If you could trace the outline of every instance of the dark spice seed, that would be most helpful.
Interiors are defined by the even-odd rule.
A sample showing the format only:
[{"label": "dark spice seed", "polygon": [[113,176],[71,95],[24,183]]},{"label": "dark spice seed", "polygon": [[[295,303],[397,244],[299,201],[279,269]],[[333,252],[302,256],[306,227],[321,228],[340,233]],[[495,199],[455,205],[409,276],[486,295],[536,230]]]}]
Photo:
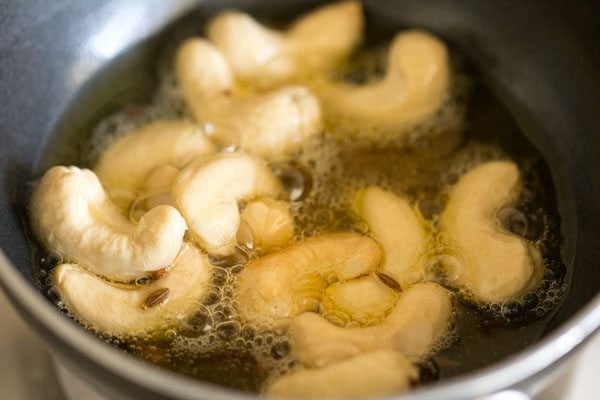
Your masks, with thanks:
[{"label": "dark spice seed", "polygon": [[394,278],[384,273],[378,272],[376,273],[379,279],[387,286],[396,291],[400,291],[402,290],[400,285]]},{"label": "dark spice seed", "polygon": [[143,308],[146,309],[159,305],[165,302],[168,298],[170,292],[170,288],[161,288],[152,292],[146,299],[143,305]]},{"label": "dark spice seed", "polygon": [[154,271],[150,274],[150,278],[153,280],[157,280],[162,278],[163,277],[167,274],[167,272],[166,268],[162,268]]}]

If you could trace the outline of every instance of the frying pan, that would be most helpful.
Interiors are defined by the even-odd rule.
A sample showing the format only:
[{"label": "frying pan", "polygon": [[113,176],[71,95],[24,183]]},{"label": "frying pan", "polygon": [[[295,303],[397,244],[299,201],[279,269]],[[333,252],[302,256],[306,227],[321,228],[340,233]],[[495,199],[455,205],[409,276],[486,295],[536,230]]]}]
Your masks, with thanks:
[{"label": "frying pan", "polygon": [[[0,234],[0,283],[21,315],[44,340],[61,363],[109,399],[222,399],[246,397],[241,393],[197,381],[152,367],[102,342],[63,316],[38,290],[33,277],[32,253],[21,218],[24,205],[23,186],[51,164],[81,163],[78,137],[87,132],[100,118],[130,102],[149,99],[156,86],[155,60],[171,39],[200,32],[204,22],[222,8],[236,7],[273,18],[290,18],[320,2],[307,0],[284,2],[262,0],[214,1],[111,0],[107,1],[35,0],[0,3]],[[553,376],[600,326],[600,112],[600,7],[597,2],[440,0],[364,0],[368,25],[389,33],[403,27],[422,27],[439,35],[467,58],[485,83],[509,111],[518,126],[546,160],[555,188],[563,238],[562,254],[569,271],[570,291],[540,341],[503,361],[474,372],[420,388],[405,396],[412,399],[466,399],[500,393],[498,398],[526,398]],[[177,26],[192,26],[191,31],[177,30]]]}]

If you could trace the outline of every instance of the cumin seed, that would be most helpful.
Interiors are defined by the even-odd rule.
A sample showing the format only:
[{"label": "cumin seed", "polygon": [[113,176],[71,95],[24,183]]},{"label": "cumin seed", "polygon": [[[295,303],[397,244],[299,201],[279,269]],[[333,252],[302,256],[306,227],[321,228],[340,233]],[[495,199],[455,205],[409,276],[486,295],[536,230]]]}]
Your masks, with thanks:
[{"label": "cumin seed", "polygon": [[378,272],[376,273],[381,282],[383,283],[387,286],[396,291],[400,291],[402,290],[400,285],[394,278],[384,273]]},{"label": "cumin seed", "polygon": [[152,292],[146,299],[142,307],[146,309],[159,305],[165,302],[168,298],[170,292],[170,288],[161,288]]}]

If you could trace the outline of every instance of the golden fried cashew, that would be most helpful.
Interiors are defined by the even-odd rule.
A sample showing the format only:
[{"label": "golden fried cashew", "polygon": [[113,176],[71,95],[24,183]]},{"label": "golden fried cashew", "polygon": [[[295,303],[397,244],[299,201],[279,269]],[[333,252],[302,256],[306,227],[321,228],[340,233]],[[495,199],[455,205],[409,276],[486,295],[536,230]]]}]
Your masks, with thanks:
[{"label": "golden fried cashew", "polygon": [[259,248],[266,251],[281,247],[287,244],[292,240],[294,233],[294,221],[290,213],[289,205],[285,202],[267,198],[262,198],[248,203],[241,214],[241,219],[237,234],[237,239],[238,243],[243,244],[251,248]]},{"label": "golden fried cashew", "polygon": [[336,316],[339,312],[343,313],[344,317],[358,322],[362,324],[367,324],[375,320],[382,319],[388,311],[392,309],[397,302],[399,293],[388,286],[379,279],[375,273],[370,275],[342,282],[337,282],[327,287],[321,301],[321,308],[324,313],[331,313]]},{"label": "golden fried cashew", "polygon": [[172,195],[179,209],[187,222],[190,234],[195,241],[208,251],[225,254],[232,251],[240,221],[240,214],[238,206],[238,200],[249,199],[259,196],[271,197],[275,198],[283,194],[283,190],[278,179],[269,169],[264,161],[242,153],[234,153],[199,159],[193,162],[178,175],[172,190]]},{"label": "golden fried cashew", "polygon": [[326,285],[335,281],[351,279],[370,272],[378,265],[381,255],[379,247],[372,239],[353,233],[336,233],[309,239],[250,262],[238,276],[236,287],[236,297],[240,318],[264,326],[270,326],[281,321],[285,324],[291,318],[305,311],[316,309]]},{"label": "golden fried cashew", "polygon": [[229,66],[220,51],[209,42],[199,38],[192,38],[183,43],[176,56],[176,75],[188,106],[196,120],[203,124],[208,133],[223,145],[236,147],[261,156],[279,156],[283,153],[296,150],[308,137],[320,131],[322,123],[319,101],[303,86],[289,86],[260,95],[234,94],[234,79]]},{"label": "golden fried cashew", "polygon": [[211,284],[211,267],[203,254],[196,247],[184,245],[170,270],[164,276],[148,285],[128,288],[105,281],[74,264],[60,264],[53,272],[53,281],[60,294],[62,300],[70,312],[82,322],[100,332],[115,335],[137,336],[179,324],[182,320],[195,311],[202,302]]},{"label": "golden fried cashew", "polygon": [[287,32],[280,32],[264,27],[247,14],[235,11],[224,12],[210,22],[207,34],[209,38],[223,53],[229,62],[236,76],[256,85],[269,87],[285,81],[302,72],[321,70],[343,59],[362,41],[364,24],[361,6],[358,1],[345,1],[322,7],[299,18]]},{"label": "golden fried cashew", "polygon": [[421,122],[434,114],[448,97],[450,74],[447,49],[441,41],[428,33],[417,31],[406,31],[396,35],[389,51],[387,72],[383,80],[359,86],[329,81],[323,81],[318,94],[325,108],[332,115],[342,118],[347,126],[357,131],[362,135],[372,139],[378,139],[375,135],[399,129],[401,130]]},{"label": "golden fried cashew", "polygon": [[126,208],[142,188],[148,175],[157,167],[168,164],[181,168],[197,156],[213,153],[217,150],[210,140],[204,135],[198,125],[184,121],[172,120],[151,123],[138,130],[125,135],[119,138],[103,153],[94,169],[100,180],[114,202],[122,208]]},{"label": "golden fried cashew", "polygon": [[380,271],[396,280],[403,288],[422,280],[423,275],[421,259],[427,245],[428,235],[422,223],[408,200],[375,186],[371,186],[357,192],[353,206],[354,210],[370,227],[371,236],[382,246],[383,254],[383,261]]},{"label": "golden fried cashew", "polygon": [[186,227],[185,221],[175,208],[168,206],[161,206],[154,208],[143,215],[138,224],[131,223],[109,199],[96,176],[92,171],[75,167],[56,166],[47,171],[32,196],[30,206],[31,220],[34,231],[39,239],[50,249],[60,254],[67,260],[77,263],[98,275],[117,281],[129,281],[171,264],[181,248]]},{"label": "golden fried cashew", "polygon": [[522,238],[502,229],[496,215],[502,208],[515,202],[521,187],[518,167],[511,161],[496,161],[483,164],[466,173],[451,190],[448,202],[440,220],[440,230],[447,235],[447,244],[458,261],[446,264],[448,278],[455,286],[467,288],[477,299],[493,302],[511,300],[536,287],[542,278],[542,267],[541,256],[537,247]]},{"label": "golden fried cashew", "polygon": [[328,399],[370,398],[398,394],[407,390],[411,387],[412,383],[418,380],[418,371],[402,354],[389,350],[380,350],[355,356],[320,369],[301,369],[278,378],[266,391],[267,397],[274,398],[305,399],[311,398]]},{"label": "golden fried cashew", "polygon": [[434,283],[427,282],[414,285],[402,293],[395,307],[385,320],[378,325],[358,328],[345,328],[334,325],[317,313],[307,312],[296,317],[292,322],[289,332],[293,355],[306,367],[322,367],[337,361],[368,351],[383,349],[393,349],[400,352],[412,361],[418,361],[428,354],[446,333],[452,312],[452,306],[449,291]]}]

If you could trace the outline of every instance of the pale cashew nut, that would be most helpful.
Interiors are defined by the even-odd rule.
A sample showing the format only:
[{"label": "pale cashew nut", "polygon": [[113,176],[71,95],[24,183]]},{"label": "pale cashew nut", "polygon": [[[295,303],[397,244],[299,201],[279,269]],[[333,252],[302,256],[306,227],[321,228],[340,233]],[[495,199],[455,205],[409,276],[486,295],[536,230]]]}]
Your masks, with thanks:
[{"label": "pale cashew nut", "polygon": [[425,228],[408,200],[375,186],[371,186],[358,191],[353,202],[354,211],[370,226],[370,234],[381,246],[383,260],[377,274],[331,285],[327,290],[322,304],[324,310],[329,312],[340,311],[352,319],[361,323],[367,323],[384,315],[394,306],[397,297],[392,289],[406,288],[415,283],[423,280],[422,261],[428,238]]},{"label": "pale cashew nut", "polygon": [[101,332],[113,335],[136,336],[177,325],[196,310],[201,304],[211,284],[211,267],[203,254],[196,247],[184,245],[181,252],[175,260],[172,268],[166,272],[166,275],[146,286],[126,288],[105,281],[74,264],[60,264],[53,272],[53,281],[60,294],[62,301],[70,312],[83,323]]},{"label": "pale cashew nut", "polygon": [[351,279],[373,271],[380,261],[381,253],[379,247],[372,239],[353,233],[336,233],[309,239],[250,262],[238,276],[236,287],[236,296],[240,318],[264,326],[271,326],[275,323],[284,323],[302,312],[316,309],[326,285],[335,281]]},{"label": "pale cashew nut", "polygon": [[382,319],[388,311],[392,309],[398,300],[398,293],[386,285],[375,274],[370,275],[342,282],[338,282],[331,285],[326,289],[321,302],[321,308],[324,313],[343,313],[344,317],[358,322],[362,324],[368,324],[374,320]]},{"label": "pale cashew nut", "polygon": [[414,285],[402,293],[393,310],[383,322],[374,326],[355,328],[341,327],[334,325],[318,314],[309,312],[300,315],[293,320],[289,332],[293,354],[305,367],[322,367],[337,361],[368,351],[383,349],[393,349],[402,353],[411,361],[418,361],[428,354],[446,333],[452,313],[452,305],[449,291],[434,283],[427,282]]},{"label": "pale cashew nut", "polygon": [[447,234],[448,248],[455,248],[454,252],[460,262],[453,263],[448,275],[454,285],[465,288],[480,300],[494,302],[511,300],[536,287],[541,280],[543,266],[540,253],[536,246],[509,232],[502,230],[496,216],[500,209],[515,202],[521,187],[519,168],[511,161],[496,161],[483,164],[466,173],[451,190],[448,202],[440,220],[440,230]]},{"label": "pale cashew nut", "polygon": [[240,225],[237,232],[237,242],[252,248],[259,248],[265,251],[269,251],[273,249],[282,247],[290,242],[294,235],[294,223],[293,218],[290,213],[289,205],[283,201],[279,201],[268,198],[262,198],[248,203],[241,214],[241,218]]},{"label": "pale cashew nut", "polygon": [[272,86],[289,79],[302,72],[321,70],[343,59],[362,41],[364,23],[361,6],[358,1],[345,1],[322,7],[299,18],[287,32],[280,32],[264,27],[247,14],[234,11],[222,13],[211,21],[207,33],[209,38],[225,55],[237,77],[243,80],[262,86]]},{"label": "pale cashew nut", "polygon": [[321,369],[301,369],[278,378],[266,391],[267,397],[274,398],[305,399],[311,398],[328,399],[371,398],[396,394],[407,391],[418,378],[418,371],[402,354],[389,350],[381,350],[363,354],[344,360]]},{"label": "pale cashew nut", "polygon": [[382,246],[383,254],[383,262],[380,271],[393,278],[404,288],[423,279],[422,265],[421,261],[428,241],[428,234],[422,222],[408,200],[375,186],[371,186],[357,192],[353,206],[356,213],[369,225],[371,236]]},{"label": "pale cashew nut", "polygon": [[185,221],[175,208],[168,206],[159,206],[144,214],[137,225],[132,223],[122,215],[119,209],[111,202],[95,174],[90,170],[73,167],[56,166],[47,171],[32,196],[30,206],[32,226],[38,238],[50,249],[60,254],[67,260],[77,263],[98,275],[118,281],[129,281],[145,275],[152,271],[167,267],[173,262],[182,245],[186,226]]},{"label": "pale cashew nut", "polygon": [[235,153],[199,159],[193,162],[178,175],[172,190],[172,195],[179,209],[187,222],[192,238],[206,250],[221,253],[227,253],[231,251],[240,222],[240,214],[238,206],[238,200],[249,199],[259,196],[278,197],[282,195],[283,190],[278,179],[269,169],[264,161],[241,153]]},{"label": "pale cashew nut", "polygon": [[166,164],[170,164],[180,168],[184,166],[197,156],[214,153],[216,149],[210,140],[204,135],[198,125],[189,122],[173,120],[150,123],[140,129],[120,137],[103,152],[94,170],[113,201],[122,208],[126,208],[129,204],[138,194],[149,174],[156,168]]},{"label": "pale cashew nut", "polygon": [[282,153],[294,151],[310,136],[319,132],[322,124],[319,101],[303,86],[289,86],[261,95],[235,95],[234,90],[234,79],[228,64],[222,54],[208,41],[198,38],[192,38],[183,43],[176,56],[176,75],[187,104],[196,120],[203,124],[209,134],[224,145],[236,147],[261,156],[278,156]]},{"label": "pale cashew nut", "polygon": [[394,130],[401,130],[422,122],[433,115],[448,97],[450,76],[447,47],[438,39],[428,33],[417,31],[407,31],[396,35],[391,45],[386,75],[382,80],[360,86],[324,81],[317,93],[330,113],[343,119],[348,127],[355,129],[362,135],[377,140],[376,135]]}]

